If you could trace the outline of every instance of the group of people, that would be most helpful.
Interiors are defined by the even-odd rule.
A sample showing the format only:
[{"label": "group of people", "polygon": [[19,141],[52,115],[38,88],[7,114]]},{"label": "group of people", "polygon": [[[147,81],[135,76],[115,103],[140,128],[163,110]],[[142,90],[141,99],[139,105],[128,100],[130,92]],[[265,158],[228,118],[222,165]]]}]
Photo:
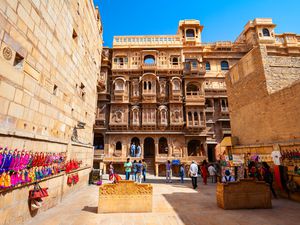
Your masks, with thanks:
[{"label": "group of people", "polygon": [[[217,177],[219,173],[213,164],[208,165],[207,161],[205,159],[200,166],[194,161],[193,160],[188,170],[188,174],[192,181],[192,185],[194,189],[196,189],[198,185],[197,184],[197,177],[198,177],[200,173],[202,178],[204,186],[205,185],[207,185],[207,180],[209,176],[212,177],[212,182],[215,183],[217,182]],[[170,161],[168,160],[166,164],[166,182],[168,183],[172,183],[172,178],[171,180],[172,172],[172,165]],[[230,171],[226,170],[224,175],[221,180],[221,181],[225,183],[227,182],[231,182],[235,181],[234,176],[231,176]],[[184,184],[185,172],[185,166],[182,164],[180,164],[179,172],[180,182]]]},{"label": "group of people", "polygon": [[139,143],[136,144],[133,142],[130,147],[130,156],[133,157],[141,157],[141,147]]},{"label": "group of people", "polygon": [[[130,176],[132,177],[132,181],[133,180],[136,182],[141,183],[146,181],[146,176],[147,164],[144,159],[139,161],[135,160],[132,162],[131,163],[130,158],[127,158],[127,161],[124,163],[125,177],[126,180],[130,180]],[[109,167],[109,179],[113,181],[113,182],[117,182],[120,178],[120,176],[116,174],[113,166],[112,162],[110,162]]]}]

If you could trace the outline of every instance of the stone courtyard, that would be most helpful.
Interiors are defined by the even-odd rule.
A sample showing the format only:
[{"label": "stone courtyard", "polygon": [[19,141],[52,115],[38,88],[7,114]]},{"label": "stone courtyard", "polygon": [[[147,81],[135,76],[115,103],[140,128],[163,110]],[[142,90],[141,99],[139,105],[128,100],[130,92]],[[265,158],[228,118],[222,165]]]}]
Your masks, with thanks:
[{"label": "stone courtyard", "polygon": [[170,184],[166,184],[164,178],[158,178],[151,176],[147,181],[153,184],[153,213],[137,213],[97,214],[98,194],[98,187],[93,184],[64,199],[58,206],[38,215],[34,218],[26,223],[26,225],[78,225],[92,225],[100,224],[111,225],[132,224],[136,225],[140,224],[159,225],[172,225],[179,224],[194,225],[198,224],[213,225],[219,224],[234,225],[293,225],[297,224],[300,218],[299,212],[300,208],[300,204],[284,199],[272,199],[273,209],[241,210],[224,210],[217,207],[215,193],[216,185],[209,182],[207,186],[202,185],[199,181],[198,188],[196,191],[192,189],[190,179],[186,179],[184,184],[179,183],[179,180],[175,180]]}]

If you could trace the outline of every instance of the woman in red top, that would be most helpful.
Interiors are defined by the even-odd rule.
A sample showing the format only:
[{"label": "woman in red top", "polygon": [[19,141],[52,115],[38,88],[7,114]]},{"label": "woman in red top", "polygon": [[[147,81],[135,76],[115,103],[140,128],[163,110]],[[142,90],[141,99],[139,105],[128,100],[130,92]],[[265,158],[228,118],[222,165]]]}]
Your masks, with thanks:
[{"label": "woman in red top", "polygon": [[207,164],[206,160],[203,160],[203,162],[200,169],[201,169],[202,178],[203,180],[203,184],[207,185],[207,179],[208,175]]}]

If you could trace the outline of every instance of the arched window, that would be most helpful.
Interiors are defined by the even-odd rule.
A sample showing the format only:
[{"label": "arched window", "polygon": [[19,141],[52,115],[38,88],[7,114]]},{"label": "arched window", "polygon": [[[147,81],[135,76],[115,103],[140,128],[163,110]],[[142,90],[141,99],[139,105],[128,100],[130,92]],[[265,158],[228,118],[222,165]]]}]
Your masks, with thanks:
[{"label": "arched window", "polygon": [[147,83],[148,82],[144,81],[144,90],[148,89],[147,88]]},{"label": "arched window", "polygon": [[122,150],[122,144],[119,140],[116,144],[116,150]]},{"label": "arched window", "polygon": [[158,145],[159,149],[159,154],[167,154],[168,152],[168,143],[166,138],[165,137],[161,137],[159,140],[159,147]]},{"label": "arched window", "polygon": [[196,91],[195,92],[200,90],[198,86],[194,84],[190,84],[190,82],[187,86],[187,92],[189,92],[194,91],[192,92]]},{"label": "arched window", "polygon": [[229,65],[227,61],[221,61],[221,70],[229,70]]},{"label": "arched window", "polygon": [[206,71],[210,71],[211,70],[210,63],[208,62],[206,62]]},{"label": "arched window", "polygon": [[151,90],[151,83],[152,82],[148,81],[148,89]]},{"label": "arched window", "polygon": [[115,83],[115,90],[124,90],[124,81],[122,80],[117,80]]},{"label": "arched window", "polygon": [[178,65],[178,58],[177,57],[173,57],[172,60],[172,64],[174,65]]},{"label": "arched window", "polygon": [[186,32],[186,37],[195,37],[195,33],[193,29],[187,29]]},{"label": "arched window", "polygon": [[194,121],[198,121],[198,113],[196,112],[194,112]]},{"label": "arched window", "polygon": [[270,35],[270,33],[268,29],[267,28],[263,28],[262,30],[263,36],[265,36],[269,37]]},{"label": "arched window", "polygon": [[174,80],[173,83],[173,90],[180,90],[180,82],[178,80]]},{"label": "arched window", "polygon": [[154,64],[155,62],[155,57],[152,55],[146,55],[144,58],[144,63],[147,64]]},{"label": "arched window", "polygon": [[190,112],[188,112],[188,121],[192,121],[192,113]]}]

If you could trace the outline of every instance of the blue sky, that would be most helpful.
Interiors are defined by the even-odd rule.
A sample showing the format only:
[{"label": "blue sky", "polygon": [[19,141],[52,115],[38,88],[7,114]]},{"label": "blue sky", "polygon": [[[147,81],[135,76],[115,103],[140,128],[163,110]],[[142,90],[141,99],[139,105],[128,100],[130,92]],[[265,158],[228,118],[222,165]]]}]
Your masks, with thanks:
[{"label": "blue sky", "polygon": [[273,18],[273,22],[277,24],[276,33],[291,32],[300,34],[300,0],[204,0],[154,0],[150,1],[140,0],[94,0],[95,4],[99,6],[104,29],[104,46],[112,46],[113,36],[118,35],[169,34],[176,34],[179,20],[184,19],[198,19],[204,27],[202,34],[202,42],[212,42],[220,40],[229,40],[234,41],[236,37],[240,34],[248,20],[260,17],[269,18]]}]

